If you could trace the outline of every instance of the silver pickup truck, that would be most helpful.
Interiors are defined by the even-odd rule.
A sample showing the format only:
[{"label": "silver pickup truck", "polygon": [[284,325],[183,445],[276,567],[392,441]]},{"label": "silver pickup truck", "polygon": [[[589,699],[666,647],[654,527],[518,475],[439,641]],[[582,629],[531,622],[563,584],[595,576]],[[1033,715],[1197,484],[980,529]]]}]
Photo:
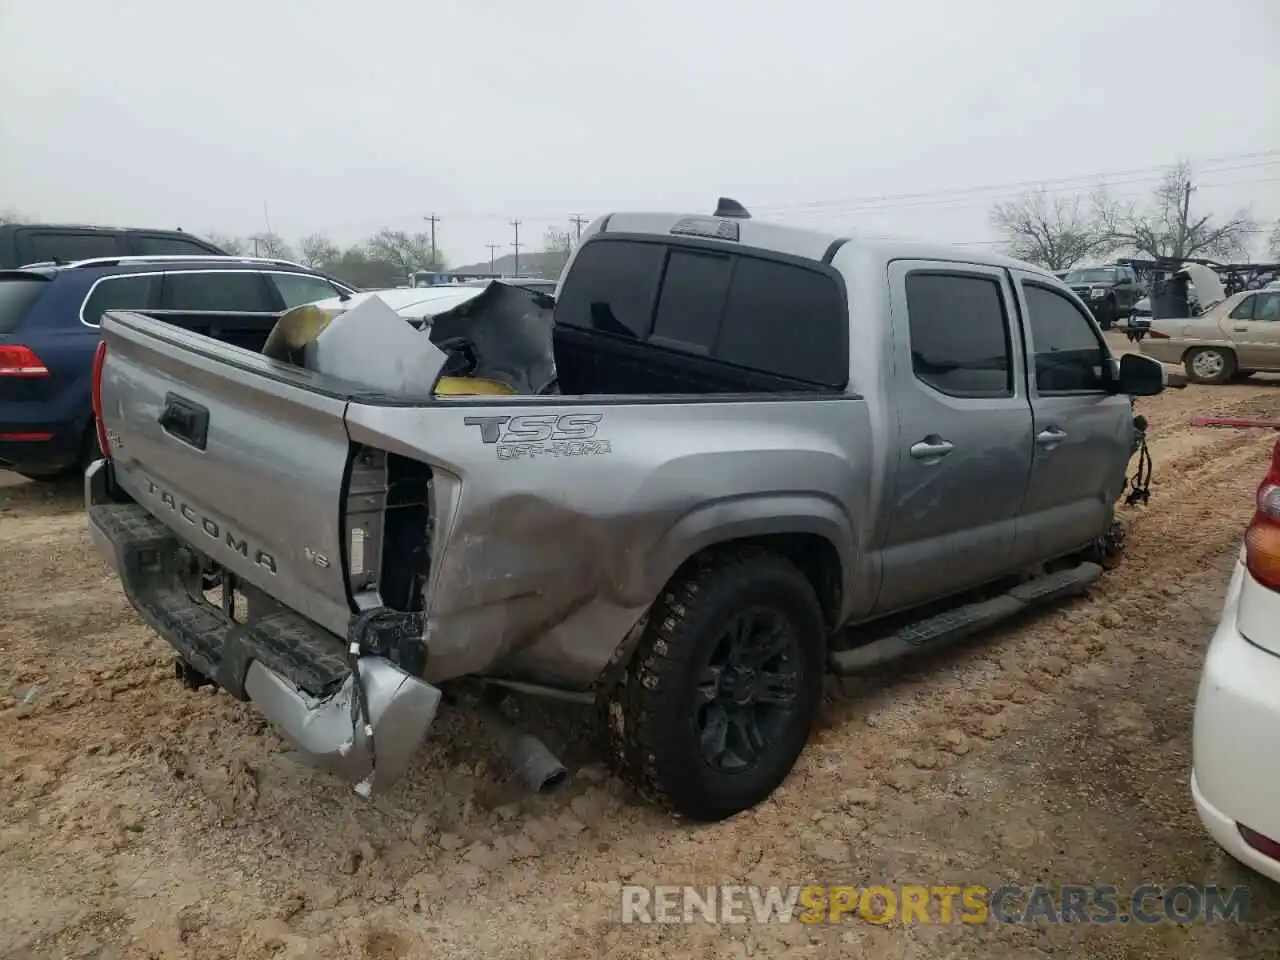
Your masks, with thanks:
[{"label": "silver pickup truck", "polygon": [[178,652],[178,675],[253,702],[305,756],[349,778],[364,795],[392,784],[411,763],[449,686],[459,683],[596,702],[611,761],[642,794],[694,819],[719,820],[760,802],[789,774],[815,719],[825,670],[848,674],[921,651],[1092,583],[1114,550],[1114,512],[1136,437],[1131,397],[1159,393],[1167,382],[1160,364],[1135,354],[1113,359],[1088,308],[1054,275],[1020,262],[953,248],[839,236],[759,222],[730,201],[711,216],[618,212],[590,224],[551,297],[497,285],[454,313],[412,324],[363,304],[275,332],[257,353],[125,312],[107,313],[93,387],[104,458],[85,475],[89,529],[142,617]]}]

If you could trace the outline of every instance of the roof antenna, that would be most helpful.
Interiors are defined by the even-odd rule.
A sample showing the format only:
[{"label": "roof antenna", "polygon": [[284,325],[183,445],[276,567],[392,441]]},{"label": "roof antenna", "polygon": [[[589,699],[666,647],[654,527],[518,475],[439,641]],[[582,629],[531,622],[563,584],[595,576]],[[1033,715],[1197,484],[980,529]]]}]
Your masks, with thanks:
[{"label": "roof antenna", "polygon": [[744,206],[737,201],[730,198],[720,197],[714,216],[719,217],[739,219],[750,219],[751,215]]}]

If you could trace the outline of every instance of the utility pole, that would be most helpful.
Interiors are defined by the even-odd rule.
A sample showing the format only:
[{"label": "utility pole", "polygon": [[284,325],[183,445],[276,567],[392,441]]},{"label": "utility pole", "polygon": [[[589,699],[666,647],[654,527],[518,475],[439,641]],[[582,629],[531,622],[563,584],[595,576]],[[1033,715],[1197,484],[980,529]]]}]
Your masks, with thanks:
[{"label": "utility pole", "polygon": [[589,221],[580,215],[576,215],[570,218],[569,217],[571,223],[575,224],[576,228],[576,242],[580,244],[581,238],[581,233],[583,225]]},{"label": "utility pole", "polygon": [[1184,186],[1184,194],[1179,235],[1179,241],[1177,254],[1179,258],[1185,255],[1188,236],[1189,208],[1190,195],[1194,188],[1188,176]]},{"label": "utility pole", "polygon": [[486,245],[490,252],[490,270],[491,274],[495,272],[495,255],[494,251],[502,245],[495,243],[487,243]]},{"label": "utility pole", "polygon": [[423,219],[430,224],[431,248],[431,268],[435,271],[438,261],[437,257],[436,236],[436,225],[439,221],[439,218],[433,214]]},{"label": "utility pole", "polygon": [[510,222],[514,229],[514,241],[511,245],[513,248],[515,256],[514,267],[514,277],[518,278],[520,276],[519,269],[519,250],[522,245],[519,240],[519,227],[522,223],[518,219],[514,219]]}]

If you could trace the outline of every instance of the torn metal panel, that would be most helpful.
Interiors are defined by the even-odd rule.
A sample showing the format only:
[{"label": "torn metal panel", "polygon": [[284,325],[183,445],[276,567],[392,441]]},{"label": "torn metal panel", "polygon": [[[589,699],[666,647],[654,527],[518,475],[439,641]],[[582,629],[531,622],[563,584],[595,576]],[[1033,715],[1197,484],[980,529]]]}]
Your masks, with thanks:
[{"label": "torn metal panel", "polygon": [[264,355],[394,396],[421,398],[436,394],[514,393],[533,395],[551,392],[556,376],[551,334],[553,301],[544,295],[495,281],[481,290],[470,289],[454,299],[450,308],[438,314],[410,319],[387,303],[381,294],[368,296],[354,303],[314,303],[294,308],[280,316],[263,349]]},{"label": "torn metal panel", "polygon": [[391,396],[429,398],[446,362],[446,355],[428,339],[421,336],[381,299],[372,296],[345,310],[328,310],[314,304],[300,306],[286,312],[279,318],[262,350],[265,356],[296,365]]}]

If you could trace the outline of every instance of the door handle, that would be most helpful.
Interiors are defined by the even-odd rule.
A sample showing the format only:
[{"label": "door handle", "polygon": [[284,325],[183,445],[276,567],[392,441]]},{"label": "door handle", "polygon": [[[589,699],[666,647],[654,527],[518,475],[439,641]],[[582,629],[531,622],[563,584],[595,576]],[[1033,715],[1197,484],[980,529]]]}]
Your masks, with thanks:
[{"label": "door handle", "polygon": [[1068,436],[1065,432],[1056,427],[1049,427],[1037,434],[1036,439],[1036,443],[1043,447],[1054,447],[1063,441]]},{"label": "door handle", "polygon": [[954,448],[953,444],[935,435],[930,435],[910,447],[910,453],[913,458],[921,460],[927,460],[940,458],[950,453]]},{"label": "door handle", "polygon": [[1246,326],[1233,326],[1233,332],[1248,332],[1248,327]]},{"label": "door handle", "polygon": [[163,409],[158,421],[162,429],[168,434],[196,449],[202,450],[206,448],[209,417],[208,409],[176,394],[170,393],[165,396]]}]

